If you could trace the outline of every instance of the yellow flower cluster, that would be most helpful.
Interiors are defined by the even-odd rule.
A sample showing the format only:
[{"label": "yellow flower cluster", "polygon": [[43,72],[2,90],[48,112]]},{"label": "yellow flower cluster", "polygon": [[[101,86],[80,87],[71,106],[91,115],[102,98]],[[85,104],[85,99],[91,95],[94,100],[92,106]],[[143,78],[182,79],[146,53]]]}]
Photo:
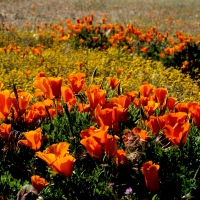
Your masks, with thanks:
[{"label": "yellow flower cluster", "polygon": [[171,68],[166,70],[160,62],[150,60],[146,60],[133,55],[120,52],[115,48],[110,48],[104,51],[92,50],[75,50],[70,47],[68,43],[63,43],[60,45],[54,45],[52,48],[44,49],[40,55],[35,55],[34,53],[30,52],[23,57],[19,54],[12,52],[8,52],[6,53],[2,51],[0,53],[1,66],[0,71],[0,80],[4,85],[5,89],[13,89],[13,82],[19,88],[25,91],[33,92],[34,90],[32,84],[37,74],[42,71],[49,77],[52,76],[59,76],[65,79],[68,75],[77,73],[78,72],[86,73],[88,84],[102,84],[103,87],[106,87],[107,81],[105,80],[109,77],[117,77],[120,81],[120,85],[123,89],[123,91],[127,91],[138,90],[138,88],[144,81],[152,84],[156,87],[163,87],[168,89],[170,97],[171,96],[177,97],[180,101],[200,101],[200,92],[198,87],[188,76],[184,75],[179,71]]}]

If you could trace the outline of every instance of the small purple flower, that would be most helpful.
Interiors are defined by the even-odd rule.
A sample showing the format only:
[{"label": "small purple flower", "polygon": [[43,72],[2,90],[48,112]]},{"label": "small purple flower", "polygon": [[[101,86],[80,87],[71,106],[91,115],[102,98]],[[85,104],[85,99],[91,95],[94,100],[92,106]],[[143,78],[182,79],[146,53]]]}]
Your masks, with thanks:
[{"label": "small purple flower", "polygon": [[110,182],[109,185],[111,185],[111,186],[115,184],[112,182]]},{"label": "small purple flower", "polygon": [[133,189],[129,187],[129,188],[126,189],[125,194],[128,195],[132,193]]}]

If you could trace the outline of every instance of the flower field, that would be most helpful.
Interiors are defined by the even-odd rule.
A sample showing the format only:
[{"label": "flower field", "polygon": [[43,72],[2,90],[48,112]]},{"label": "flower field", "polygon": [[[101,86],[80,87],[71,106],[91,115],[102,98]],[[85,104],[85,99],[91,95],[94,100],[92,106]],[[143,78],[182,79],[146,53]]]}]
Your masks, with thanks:
[{"label": "flower field", "polygon": [[199,3],[192,0],[188,1],[184,0],[182,4],[171,1],[148,1],[144,0],[123,2],[119,0],[101,1],[55,0],[45,1],[19,1],[3,0],[0,4],[0,141],[0,200],[72,199],[159,200],[200,199],[200,85],[199,81],[200,71],[200,35],[198,31],[200,14],[198,8]]}]

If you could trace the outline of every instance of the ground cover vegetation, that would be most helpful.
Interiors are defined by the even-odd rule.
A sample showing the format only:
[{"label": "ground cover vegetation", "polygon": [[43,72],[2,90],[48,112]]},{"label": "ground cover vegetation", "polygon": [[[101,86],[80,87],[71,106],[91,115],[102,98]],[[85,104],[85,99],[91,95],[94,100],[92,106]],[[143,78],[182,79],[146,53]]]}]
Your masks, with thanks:
[{"label": "ground cover vegetation", "polygon": [[200,199],[200,171],[200,137],[199,133],[200,123],[200,112],[199,67],[200,62],[199,17],[198,2],[190,0],[181,3],[170,1],[134,1],[91,1],[15,1],[3,0],[0,4],[0,61],[0,169],[0,199],[110,199],[155,199]]}]

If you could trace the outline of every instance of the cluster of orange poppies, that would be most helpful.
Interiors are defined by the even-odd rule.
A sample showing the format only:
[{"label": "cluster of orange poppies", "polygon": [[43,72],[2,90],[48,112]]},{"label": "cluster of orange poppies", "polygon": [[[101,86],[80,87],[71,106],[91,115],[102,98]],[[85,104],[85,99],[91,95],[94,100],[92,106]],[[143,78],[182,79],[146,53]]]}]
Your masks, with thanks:
[{"label": "cluster of orange poppies", "polygon": [[[123,95],[107,98],[107,91],[103,89],[98,85],[94,85],[86,86],[85,74],[79,73],[68,76],[65,81],[67,85],[62,87],[62,77],[49,77],[48,79],[42,71],[36,77],[33,85],[40,90],[32,94],[18,90],[12,93],[7,90],[2,90],[3,84],[1,84],[0,99],[0,119],[5,122],[0,125],[0,133],[3,140],[7,141],[12,128],[10,122],[14,118],[15,121],[22,119],[26,123],[35,125],[45,117],[52,119],[57,115],[61,115],[64,111],[62,103],[67,104],[69,113],[73,109],[77,108],[79,112],[89,112],[94,121],[98,126],[98,128],[92,126],[87,129],[80,132],[80,142],[87,150],[90,155],[93,159],[101,159],[105,155],[109,158],[115,158],[115,162],[117,166],[125,166],[130,164],[126,156],[127,152],[122,149],[118,149],[117,140],[120,139],[120,123],[126,124],[128,117],[128,111],[131,104],[137,109],[142,109],[144,114],[141,120],[142,124],[147,126],[150,130],[150,134],[141,127],[135,127],[132,131],[133,134],[139,136],[141,141],[145,141],[152,137],[153,134],[159,135],[161,132],[169,141],[173,145],[181,146],[185,144],[190,127],[189,120],[193,120],[194,125],[200,128],[200,106],[197,102],[183,103],[177,103],[177,98],[169,97],[167,89],[163,88],[154,88],[152,84],[145,83],[139,87],[139,92],[135,91],[127,92]],[[26,145],[36,152],[36,156],[44,160],[51,169],[56,173],[61,173],[67,177],[72,175],[73,169],[73,164],[76,160],[73,156],[69,154],[69,143],[63,142],[49,146],[43,153],[39,151],[43,141],[48,138],[42,137],[41,127],[35,130],[31,130],[23,133],[25,139],[17,141],[19,144]],[[147,187],[151,191],[156,191],[159,187],[158,177],[157,173],[159,166],[150,161],[143,164],[141,171],[144,173]],[[116,78],[110,78],[108,84],[111,90],[115,90],[119,85],[119,80]],[[76,95],[82,92],[85,96],[84,100],[78,99]],[[35,103],[30,101],[34,98],[38,99]],[[111,129],[114,134],[108,134]],[[122,140],[126,143],[127,139]]]}]

